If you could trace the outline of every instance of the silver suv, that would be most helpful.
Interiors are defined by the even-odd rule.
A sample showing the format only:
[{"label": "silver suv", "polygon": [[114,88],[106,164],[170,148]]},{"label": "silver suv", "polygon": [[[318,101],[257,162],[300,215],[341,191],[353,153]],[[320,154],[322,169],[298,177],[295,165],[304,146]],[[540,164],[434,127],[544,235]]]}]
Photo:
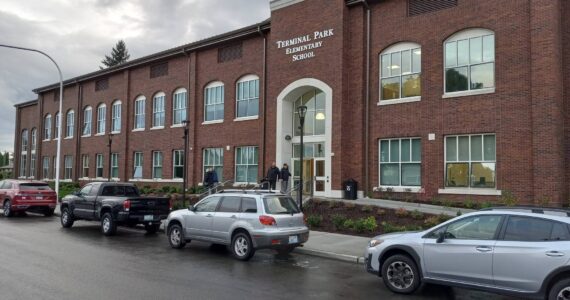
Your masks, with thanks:
[{"label": "silver suv", "polygon": [[407,294],[414,293],[422,283],[431,283],[471,288],[521,297],[548,299],[570,299],[570,211],[554,209],[521,207],[513,208],[493,208],[463,215],[422,232],[396,233],[377,236],[370,241],[365,254],[366,270],[382,277],[387,288],[396,293]]},{"label": "silver suv", "polygon": [[192,240],[197,240],[219,244],[228,245],[235,258],[242,260],[249,260],[254,254],[257,249],[271,248],[276,250],[281,254],[287,254],[308,240],[309,230],[305,224],[304,216],[290,196],[272,193],[255,191],[224,191],[224,192],[208,196],[195,205],[188,208],[171,212],[166,221],[165,230],[171,247],[179,249]]}]

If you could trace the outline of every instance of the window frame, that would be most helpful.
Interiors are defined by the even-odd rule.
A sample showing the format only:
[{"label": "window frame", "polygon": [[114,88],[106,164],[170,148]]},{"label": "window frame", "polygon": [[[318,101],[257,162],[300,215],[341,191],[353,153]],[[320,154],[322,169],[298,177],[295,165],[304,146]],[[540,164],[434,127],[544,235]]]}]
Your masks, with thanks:
[{"label": "window frame", "polygon": [[82,178],[89,178],[89,155],[87,154],[83,154],[82,157]]},{"label": "window frame", "polygon": [[122,119],[122,102],[119,100],[115,100],[112,104],[111,115],[112,119],[111,120],[111,133],[114,134],[120,133],[121,131],[122,123],[121,125]]},{"label": "window frame", "polygon": [[[215,81],[207,85],[204,89],[204,112],[203,110],[204,116],[204,120],[203,124],[216,123],[221,123],[224,121],[225,111],[225,86],[223,82],[219,81]],[[208,116],[207,112],[208,108],[208,107],[214,106],[214,118],[208,121]],[[216,98],[210,101],[210,95],[213,95],[208,91],[214,91]],[[220,94],[221,98],[219,99],[217,98],[218,88],[221,90]],[[218,118],[218,114],[221,114],[221,117]],[[219,111],[219,107],[221,107],[221,112]],[[213,103],[208,104],[208,102],[212,102]],[[214,101],[219,101],[215,103]]]},{"label": "window frame", "polygon": [[[239,146],[235,147],[234,174],[234,183],[257,183],[259,179],[259,146]],[[255,150],[254,162],[257,162],[252,164],[246,163],[238,163],[238,149],[243,149],[248,151]],[[237,181],[238,169],[241,165],[246,167],[246,181]],[[250,181],[248,176],[249,174],[249,168],[255,165],[257,169],[255,181]],[[248,157],[247,153],[245,157]]]},{"label": "window frame", "polygon": [[[378,106],[414,102],[421,101],[422,87],[421,85],[422,81],[422,45],[412,42],[399,42],[385,49],[378,55],[379,61],[379,83]],[[408,76],[412,76],[415,75],[419,76],[420,88],[420,95],[416,96],[403,97],[402,95],[403,87],[402,78]],[[392,79],[394,78],[399,78],[399,98],[389,99],[383,99],[382,81],[388,79]],[[390,56],[390,65],[392,66],[391,60],[393,55],[398,53],[400,55],[399,64],[400,74],[398,75],[383,76],[383,56]],[[410,68],[411,72],[407,74],[402,74],[402,56],[405,51],[410,51]],[[419,51],[419,71],[414,73],[413,61],[414,55],[413,57],[414,51]]]},{"label": "window frame", "polygon": [[[188,105],[188,91],[184,88],[179,88],[174,91],[172,99],[172,113],[173,111],[172,120],[172,126],[180,126],[184,124],[183,122],[188,119],[187,113]],[[182,102],[183,106],[180,106],[180,102]],[[177,122],[178,117],[180,120]],[[181,99],[181,95],[184,97]]]},{"label": "window frame", "polygon": [[70,155],[65,155],[64,158],[64,180],[69,180],[73,179],[73,157]]},{"label": "window frame", "polygon": [[50,167],[50,157],[48,156],[43,156],[42,159],[42,175],[43,179],[49,179],[50,173],[49,175]]},{"label": "window frame", "polygon": [[[221,168],[221,172],[217,173],[218,179],[221,183],[223,180],[224,158],[224,151],[223,147],[213,147],[211,148],[204,148],[202,152],[202,178],[205,178],[206,170],[208,168],[214,168],[215,171],[217,168]],[[216,152],[219,152],[220,158],[219,164],[216,164]],[[214,164],[210,164],[210,158],[214,157],[213,158]]]},{"label": "window frame", "polygon": [[72,138],[74,137],[75,121],[75,114],[73,109],[69,109],[66,115],[66,138]]},{"label": "window frame", "polygon": [[44,136],[43,140],[46,141],[47,141],[51,140],[52,136],[52,119],[51,114],[47,114],[44,118]]},{"label": "window frame", "polygon": [[[396,189],[396,191],[400,191],[402,192],[406,190],[410,191],[417,192],[421,189],[422,185],[422,137],[404,137],[402,138],[396,138],[378,139],[378,183],[379,187]],[[414,165],[419,164],[420,168],[420,185],[402,185],[402,166],[407,164],[410,165]],[[381,180],[382,176],[382,163],[387,164],[398,164],[399,172],[399,185],[388,185],[382,184]],[[410,153],[409,151],[410,160],[402,163],[402,141],[409,140],[410,142]],[[398,141],[398,162],[391,162],[391,143],[394,141]],[[419,154],[420,156],[420,161],[413,161],[413,140],[418,140],[420,144]],[[382,141],[389,141],[388,152],[388,162],[382,162],[381,155],[382,157]]]},{"label": "window frame", "polygon": [[[100,153],[99,153],[97,154],[96,155],[96,171],[95,178],[104,178],[104,155]],[[100,172],[100,177],[99,174],[99,170]]]},{"label": "window frame", "polygon": [[[153,96],[152,105],[153,103],[152,122],[152,129],[160,128],[164,128],[166,121],[166,94],[163,92],[158,92]],[[157,124],[157,120],[159,121]]]},{"label": "window frame", "polygon": [[[164,178],[163,170],[164,156],[162,151],[153,151],[152,154],[152,178],[155,180],[159,180]],[[156,174],[157,168],[160,168],[160,177],[157,177]],[[161,164],[156,164],[159,162]],[[158,162],[157,160],[158,157]]]},{"label": "window frame", "polygon": [[56,113],[54,119],[54,138],[52,139],[56,140],[59,139],[59,127],[61,115],[59,111],[57,112]]},{"label": "window frame", "polygon": [[91,106],[88,106],[84,108],[83,113],[83,122],[82,133],[82,137],[87,137],[91,136],[92,132],[92,118],[93,110]]},{"label": "window frame", "polygon": [[104,135],[106,131],[106,104],[100,104],[97,108],[97,118],[96,135]]},{"label": "window frame", "polygon": [[[172,174],[172,179],[176,179],[175,180],[184,178],[184,169],[185,157],[184,150],[173,150],[172,155],[173,153],[172,160],[172,167],[173,165]],[[176,168],[182,168],[182,177],[176,177]]]},{"label": "window frame", "polygon": [[[452,191],[456,190],[460,190],[468,192],[472,191],[476,194],[479,191],[486,193],[485,191],[501,193],[498,189],[497,162],[497,137],[495,133],[478,133],[474,134],[444,135],[444,160],[443,158],[444,165],[444,187],[443,191],[447,189]],[[472,175],[472,163],[494,163],[495,180],[494,187],[472,187],[471,177]],[[458,164],[463,163],[468,163],[468,187],[456,186],[447,186],[447,175],[448,171],[447,167],[449,163],[454,163]],[[473,136],[481,136],[482,140],[482,160],[472,160],[471,155],[472,151],[471,142]],[[494,161],[489,160],[485,160],[484,150],[485,148],[485,136],[494,136],[494,141],[495,147],[494,151],[495,157]],[[468,137],[468,152],[469,160],[459,160],[459,137]],[[447,154],[447,147],[448,139],[453,137],[456,137],[456,153],[457,159],[454,161],[448,161]],[[442,189],[440,189],[440,193],[442,193]]]},{"label": "window frame", "polygon": [[570,239],[566,240],[553,240],[549,238],[548,240],[524,240],[526,241],[521,240],[505,239],[505,235],[506,235],[510,219],[514,217],[515,218],[519,218],[534,219],[548,222],[552,223],[552,226],[550,236],[552,236],[552,231],[555,225],[557,224],[565,226],[567,232],[570,236],[570,226],[566,223],[559,221],[546,218],[542,218],[537,216],[517,215],[507,215],[504,219],[504,225],[502,226],[498,240],[501,241],[513,242],[526,243],[534,243],[557,242],[570,242]]},{"label": "window frame", "polygon": [[[144,168],[143,170],[144,160],[144,155],[142,151],[135,151],[133,155],[133,179],[142,179],[144,176],[144,172],[143,174]],[[141,176],[139,177],[135,177],[136,172],[137,168],[141,168]]]},{"label": "window frame", "polygon": [[[235,99],[236,97],[235,116],[235,120],[239,120],[256,119],[259,117],[259,112],[260,90],[260,78],[256,75],[251,74],[241,77],[236,83],[236,92]],[[247,102],[246,111],[249,112],[249,107],[254,100],[257,106],[257,114],[250,116],[248,112],[245,116],[239,116],[239,108],[240,102]],[[246,83],[249,85],[248,89],[250,97],[246,98],[239,97],[244,95],[242,87],[240,92],[240,88]],[[252,98],[251,96],[251,85],[254,81],[254,93]]]},{"label": "window frame", "polygon": [[119,161],[118,163],[119,157],[119,153],[118,153],[114,152],[116,153],[111,153],[111,178],[114,179],[119,179]]}]

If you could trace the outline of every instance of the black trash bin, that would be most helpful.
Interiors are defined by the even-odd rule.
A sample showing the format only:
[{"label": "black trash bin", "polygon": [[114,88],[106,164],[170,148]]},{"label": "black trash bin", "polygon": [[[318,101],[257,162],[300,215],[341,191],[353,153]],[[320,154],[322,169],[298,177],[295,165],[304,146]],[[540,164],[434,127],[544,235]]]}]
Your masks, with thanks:
[{"label": "black trash bin", "polygon": [[343,187],[344,195],[344,199],[352,200],[356,200],[357,198],[357,182],[353,179],[349,179],[345,181],[344,180]]}]

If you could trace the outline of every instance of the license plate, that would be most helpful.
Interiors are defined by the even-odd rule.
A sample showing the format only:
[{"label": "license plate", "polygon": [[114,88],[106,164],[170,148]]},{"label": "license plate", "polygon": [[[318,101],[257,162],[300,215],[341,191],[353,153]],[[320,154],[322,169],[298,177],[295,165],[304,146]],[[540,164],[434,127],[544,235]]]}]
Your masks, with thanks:
[{"label": "license plate", "polygon": [[152,215],[145,215],[144,217],[144,221],[152,221],[154,220],[154,216]]},{"label": "license plate", "polygon": [[42,200],[43,198],[43,196],[36,196],[35,199],[38,200]]},{"label": "license plate", "polygon": [[289,236],[289,244],[299,243],[298,242],[298,236],[296,235],[292,236]]}]

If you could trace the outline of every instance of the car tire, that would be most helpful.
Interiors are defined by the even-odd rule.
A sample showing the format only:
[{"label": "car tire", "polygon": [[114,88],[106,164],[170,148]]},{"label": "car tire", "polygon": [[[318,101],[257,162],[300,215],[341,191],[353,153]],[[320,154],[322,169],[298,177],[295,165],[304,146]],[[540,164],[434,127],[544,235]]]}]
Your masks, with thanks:
[{"label": "car tire", "polygon": [[408,256],[398,254],[400,255],[394,255],[386,259],[381,268],[383,281],[388,289],[395,293],[402,294],[410,294],[416,291],[420,287],[421,283],[420,275],[416,264],[413,259]]},{"label": "car tire", "polygon": [[168,238],[170,246],[175,249],[182,249],[186,244],[186,240],[185,240],[182,228],[179,224],[174,224],[169,227],[168,232]]},{"label": "car tire", "polygon": [[566,278],[568,279],[562,279],[556,282],[552,287],[549,292],[548,298],[549,300],[566,299],[570,298],[570,279]]},{"label": "car tire", "polygon": [[61,214],[60,219],[62,227],[66,228],[70,228],[73,226],[74,222],[74,218],[69,208],[67,207],[65,207],[61,209]]},{"label": "car tire", "polygon": [[244,261],[248,261],[255,254],[255,250],[253,246],[252,240],[248,234],[243,232],[239,232],[233,236],[231,246],[231,251],[234,257],[239,260]]},{"label": "car tire", "polygon": [[4,217],[11,217],[15,214],[14,213],[11,209],[11,202],[8,200],[7,199],[4,203],[3,208],[3,213]]},{"label": "car tire", "polygon": [[116,234],[117,229],[117,225],[115,221],[114,221],[111,213],[110,212],[106,212],[101,219],[101,229],[102,233],[106,236],[112,236]]},{"label": "car tire", "polygon": [[145,225],[145,229],[147,234],[153,234],[157,233],[160,227],[160,224],[154,224],[150,225]]},{"label": "car tire", "polygon": [[45,212],[42,214],[46,217],[50,217],[54,215],[55,209],[47,208],[43,211]]}]

